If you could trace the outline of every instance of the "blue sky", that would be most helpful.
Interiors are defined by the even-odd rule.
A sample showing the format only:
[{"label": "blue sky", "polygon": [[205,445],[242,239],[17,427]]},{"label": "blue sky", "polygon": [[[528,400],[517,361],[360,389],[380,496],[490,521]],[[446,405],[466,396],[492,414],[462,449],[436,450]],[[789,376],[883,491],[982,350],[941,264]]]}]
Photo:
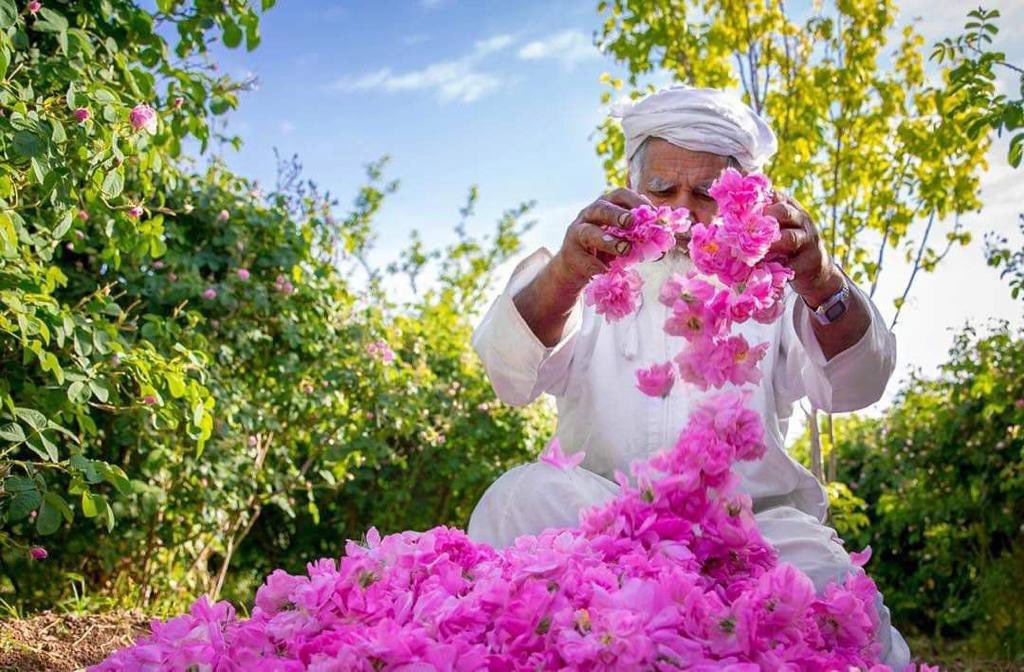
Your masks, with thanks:
[{"label": "blue sky", "polygon": [[[392,159],[387,175],[401,180],[401,190],[386,203],[379,218],[379,261],[390,260],[416,227],[429,242],[447,242],[469,185],[479,185],[481,197],[472,231],[489,231],[500,212],[524,200],[536,200],[537,229],[527,239],[527,251],[543,243],[554,249],[575,213],[602,192],[603,176],[590,136],[605,113],[600,104],[599,74],[621,70],[591,46],[591,33],[600,26],[595,1],[394,0],[344,3],[336,0],[283,0],[263,18],[261,46],[254,52],[217,50],[221,69],[237,76],[256,74],[260,87],[243,96],[241,109],[230,116],[227,129],[245,139],[243,150],[225,152],[226,161],[237,171],[271,185],[274,175],[274,147],[284,154],[299,153],[308,175],[333,192],[346,206],[362,181],[364,164],[388,153]],[[901,376],[913,366],[932,371],[945,357],[954,327],[1002,316],[1020,325],[1022,311],[995,272],[984,265],[980,241],[984,230],[1015,231],[1017,213],[1023,210],[1022,172],[1007,168],[1003,141],[990,154],[991,171],[983,179],[984,210],[971,221],[978,243],[953,251],[936,275],[921,275],[897,328]],[[977,2],[902,1],[902,22],[915,19],[928,44],[959,31],[967,11]],[[1001,45],[1016,63],[1024,61],[1024,44],[1018,26],[1024,25],[1024,3],[1012,0],[985,3],[1003,10]],[[901,293],[906,270],[895,266],[884,273],[877,302],[886,318],[892,315],[891,299]],[[893,383],[881,408],[898,388]]]}]

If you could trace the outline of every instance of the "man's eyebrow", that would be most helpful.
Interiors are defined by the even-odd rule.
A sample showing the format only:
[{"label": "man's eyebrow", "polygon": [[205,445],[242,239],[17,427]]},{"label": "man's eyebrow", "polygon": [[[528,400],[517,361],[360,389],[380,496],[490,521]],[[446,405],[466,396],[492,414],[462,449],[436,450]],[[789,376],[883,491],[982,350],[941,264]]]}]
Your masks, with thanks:
[{"label": "man's eyebrow", "polygon": [[663,192],[678,187],[678,183],[674,181],[658,176],[652,176],[647,181],[647,188],[654,192]]}]

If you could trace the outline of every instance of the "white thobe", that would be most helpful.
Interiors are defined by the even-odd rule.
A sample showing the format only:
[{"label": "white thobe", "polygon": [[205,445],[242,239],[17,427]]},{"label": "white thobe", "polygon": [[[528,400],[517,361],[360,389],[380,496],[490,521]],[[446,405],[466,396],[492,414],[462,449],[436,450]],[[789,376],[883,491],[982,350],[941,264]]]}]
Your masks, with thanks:
[{"label": "white thobe", "polygon": [[[543,247],[519,264],[501,295],[495,300],[474,333],[473,342],[499,399],[515,406],[525,405],[547,392],[555,397],[558,411],[557,436],[566,455],[586,451],[581,466],[565,472],[538,461],[509,470],[489,488],[473,512],[467,531],[472,539],[504,548],[521,534],[537,534],[545,528],[577,525],[579,510],[608,500],[616,494],[615,471],[629,472],[629,464],[671,447],[686,423],[691,409],[703,398],[733,387],[703,391],[679,380],[665,399],[646,396],[636,388],[635,370],[669,360],[688,345],[684,338],[666,334],[663,325],[671,310],[658,301],[659,288],[672,272],[684,274],[693,267],[685,253],[674,249],[663,258],[634,266],[644,280],[639,310],[611,324],[580,300],[571,312],[559,342],[550,348],[541,343],[517,310],[512,299],[545,267],[552,255]],[[810,311],[794,292],[787,289],[785,313],[769,326],[752,321],[733,327],[752,344],[770,343],[760,367],[763,374],[760,384],[751,386],[750,407],[763,417],[767,450],[762,460],[736,463],[741,491],[751,495],[761,532],[785,560],[806,572],[819,588],[855,569],[834,531],[822,524],[828,511],[825,491],[811,473],[787,454],[783,443],[795,402],[806,396],[817,410],[843,412],[861,409],[879,399],[895,366],[896,342],[875,305],[851,282],[851,291],[857,293],[871,310],[871,325],[853,346],[826,360],[812,328]],[[881,635],[888,662],[899,664],[910,655],[895,629],[889,637],[888,610],[879,605],[884,624]]]}]

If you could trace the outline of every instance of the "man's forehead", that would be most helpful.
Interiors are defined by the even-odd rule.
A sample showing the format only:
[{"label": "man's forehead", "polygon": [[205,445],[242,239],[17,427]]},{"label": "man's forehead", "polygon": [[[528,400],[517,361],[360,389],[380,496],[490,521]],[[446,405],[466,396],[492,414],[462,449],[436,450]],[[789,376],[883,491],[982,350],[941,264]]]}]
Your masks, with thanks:
[{"label": "man's forehead", "polygon": [[697,152],[678,147],[666,141],[658,139],[652,143],[647,154],[644,171],[646,180],[651,181],[696,184],[715,180],[728,164],[728,158],[706,152]]}]

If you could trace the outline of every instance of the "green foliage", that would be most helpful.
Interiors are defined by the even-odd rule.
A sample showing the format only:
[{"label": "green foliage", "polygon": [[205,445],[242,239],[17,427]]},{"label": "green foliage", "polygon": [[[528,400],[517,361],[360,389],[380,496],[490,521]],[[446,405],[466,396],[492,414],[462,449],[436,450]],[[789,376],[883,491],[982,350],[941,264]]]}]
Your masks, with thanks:
[{"label": "green foliage", "polygon": [[[430,249],[416,236],[400,265],[380,269],[370,265],[376,213],[398,183],[385,180],[386,160],[372,164],[350,210],[338,216],[338,201],[304,178],[296,161],[281,161],[277,187],[269,194],[215,162],[200,172],[182,151],[184,143],[238,142],[214,135],[211,118],[234,107],[243,84],[218,75],[202,60],[211,38],[254,48],[259,38],[257,16],[247,3],[160,2],[152,15],[125,0],[51,4],[37,16],[9,12],[0,0],[0,52],[9,54],[6,78],[0,85],[0,303],[0,552],[3,599],[33,608],[90,595],[102,605],[139,604],[159,614],[205,591],[247,601],[259,579],[277,565],[298,569],[310,558],[340,553],[346,538],[359,538],[370,524],[385,532],[467,522],[471,505],[502,470],[527,459],[551,424],[547,408],[520,410],[498,405],[469,343],[470,318],[480,309],[496,267],[517,251],[531,204],[509,210],[489,237],[470,236],[465,229],[477,192],[473,189],[451,246]],[[131,128],[129,111],[144,100],[160,115],[155,133]],[[437,276],[410,304],[392,299],[399,281],[423,282],[423,275]],[[368,346],[382,340],[391,345],[394,362],[371,356]],[[31,562],[25,550],[35,543],[50,549],[46,562]],[[82,106],[91,112],[83,123],[73,113]]]},{"label": "green foliage", "polygon": [[[1024,127],[1024,68],[1007,62],[1005,53],[991,50],[990,46],[999,31],[997,20],[1001,15],[998,10],[979,8],[970,12],[962,34],[955,39],[947,38],[935,44],[932,58],[940,63],[948,62],[954,65],[949,77],[950,93],[963,94],[953,112],[968,114],[967,131],[973,137],[977,137],[992,129],[1001,136],[1004,129],[1011,133],[1007,159],[1012,167],[1019,167],[1024,156],[1024,131],[1012,133]],[[1014,99],[997,91],[996,72],[998,68],[1010,70],[1019,76],[1018,98]]]},{"label": "green foliage", "polygon": [[[0,307],[0,519],[4,520],[0,543],[55,533],[79,513],[112,530],[116,520],[114,498],[130,494],[135,487],[106,446],[112,426],[140,441],[177,436],[180,454],[200,452],[211,433],[214,401],[204,383],[205,354],[182,345],[177,334],[190,326],[185,315],[152,316],[129,299],[129,278],[142,263],[165,254],[167,218],[175,216],[158,184],[173,187],[182,179],[174,163],[184,140],[191,137],[204,145],[211,139],[208,117],[216,105],[234,106],[236,83],[174,64],[152,16],[126,1],[104,0],[49,5],[34,15],[17,11],[12,0],[0,1],[0,101],[5,113],[0,120]],[[192,23],[180,25],[180,55],[203,54],[214,17],[226,21],[255,14],[241,3],[221,7],[203,6],[190,11]],[[140,100],[150,103],[160,116],[154,133],[133,129],[128,116]],[[148,214],[141,220],[128,215],[139,204]],[[80,122],[73,113],[82,107],[90,117]]]},{"label": "green foliage", "polygon": [[848,546],[858,548],[870,544],[875,552],[870,568],[897,620],[933,637],[973,638],[976,649],[1001,657],[1024,656],[1024,636],[1019,615],[1024,603],[1017,599],[1022,573],[1024,494],[1024,335],[1003,324],[984,336],[969,328],[960,333],[938,377],[912,376],[884,418],[849,417],[836,420],[835,434],[840,481],[870,505],[867,511],[868,525],[841,530]]},{"label": "green foliage", "polygon": [[[628,69],[626,80],[603,78],[616,91],[628,85],[631,98],[653,88],[642,84],[645,77],[665,72],[678,82],[701,87],[740,86],[749,105],[772,120],[781,149],[765,171],[810,211],[833,257],[859,283],[868,283],[873,295],[888,252],[899,251],[914,266],[904,293],[895,299],[898,314],[918,270],[933,271],[953,245],[969,244],[971,237],[957,215],[980,208],[978,175],[990,140],[985,133],[968,133],[963,126],[978,110],[968,91],[932,85],[925,79],[921,37],[910,26],[901,31],[890,55],[886,49],[897,12],[894,1],[860,0],[815,4],[808,17],[799,23],[780,0],[758,3],[741,0],[603,0],[597,7],[605,18],[598,44]],[[597,150],[604,160],[609,183],[626,182],[620,126],[609,120],[600,127]]]},{"label": "green foliage", "polygon": [[[1024,299],[1024,245],[1018,240],[1015,244],[1011,244],[1009,238],[991,231],[986,237],[986,258],[989,266],[996,268],[1002,268],[1000,275],[1009,283],[1011,295],[1014,299]],[[1020,235],[1024,236],[1024,214],[1018,216],[1020,221],[1019,226]]]}]

